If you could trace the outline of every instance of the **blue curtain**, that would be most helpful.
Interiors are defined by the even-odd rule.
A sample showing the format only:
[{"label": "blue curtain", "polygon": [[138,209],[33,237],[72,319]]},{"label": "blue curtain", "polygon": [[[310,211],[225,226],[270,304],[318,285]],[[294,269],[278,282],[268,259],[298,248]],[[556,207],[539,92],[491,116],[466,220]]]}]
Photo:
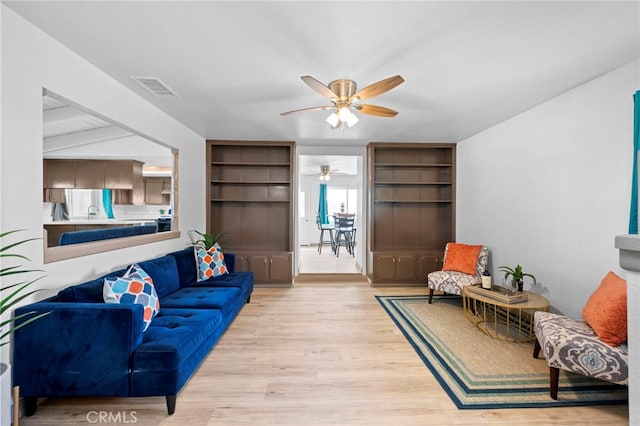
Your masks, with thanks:
[{"label": "blue curtain", "polygon": [[320,184],[319,201],[318,212],[319,220],[321,224],[329,224],[328,212],[327,195],[327,186],[324,182]]},{"label": "blue curtain", "polygon": [[107,218],[112,219],[114,218],[114,215],[112,207],[112,190],[110,189],[103,189],[102,192],[103,207],[106,215],[107,215]]},{"label": "blue curtain", "polygon": [[634,134],[633,145],[634,143],[633,158],[632,185],[630,213],[629,228],[629,234],[638,234],[638,157],[640,149],[640,91],[637,91],[634,95]]}]

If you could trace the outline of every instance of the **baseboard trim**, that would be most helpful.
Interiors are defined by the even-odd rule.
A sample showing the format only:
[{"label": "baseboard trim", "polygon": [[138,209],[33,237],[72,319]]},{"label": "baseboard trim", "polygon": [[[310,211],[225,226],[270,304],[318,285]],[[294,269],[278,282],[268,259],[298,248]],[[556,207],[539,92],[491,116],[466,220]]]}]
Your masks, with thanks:
[{"label": "baseboard trim", "polygon": [[311,273],[307,274],[300,274],[294,278],[294,284],[299,283],[326,283],[328,282],[333,283],[337,282],[356,283],[368,283],[366,276],[361,274],[356,273],[348,274],[320,274],[318,273],[314,274]]}]

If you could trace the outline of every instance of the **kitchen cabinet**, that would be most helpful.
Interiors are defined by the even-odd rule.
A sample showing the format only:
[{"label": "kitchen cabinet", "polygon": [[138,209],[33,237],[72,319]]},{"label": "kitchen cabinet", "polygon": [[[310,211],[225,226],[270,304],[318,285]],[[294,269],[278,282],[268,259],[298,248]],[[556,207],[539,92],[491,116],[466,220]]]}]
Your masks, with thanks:
[{"label": "kitchen cabinet", "polygon": [[105,188],[105,161],[93,160],[75,160],[75,189],[98,189]]},{"label": "kitchen cabinet", "polygon": [[57,188],[52,188],[48,189],[44,189],[44,201],[47,202],[57,203],[61,203],[66,201],[65,194],[65,189]]},{"label": "kitchen cabinet", "polygon": [[75,160],[44,160],[43,173],[44,180],[43,185],[44,188],[64,189],[71,189],[75,188],[75,180],[76,176],[75,167]]},{"label": "kitchen cabinet", "polygon": [[132,186],[132,205],[140,205],[144,204],[144,183],[142,173],[143,163],[135,161],[133,161],[132,165],[133,169]]},{"label": "kitchen cabinet", "polygon": [[111,189],[126,189],[133,190],[133,180],[135,168],[130,160],[114,160],[114,161],[105,161],[104,180],[104,187]]},{"label": "kitchen cabinet", "polygon": [[166,205],[170,204],[171,182],[171,178],[161,177],[144,177],[145,195],[145,204],[150,205]]},{"label": "kitchen cabinet", "polygon": [[91,160],[45,159],[43,166],[43,184],[44,194],[43,201],[48,202],[64,202],[63,189],[113,189],[114,204],[145,204],[145,191],[142,173],[142,163],[134,160]]}]

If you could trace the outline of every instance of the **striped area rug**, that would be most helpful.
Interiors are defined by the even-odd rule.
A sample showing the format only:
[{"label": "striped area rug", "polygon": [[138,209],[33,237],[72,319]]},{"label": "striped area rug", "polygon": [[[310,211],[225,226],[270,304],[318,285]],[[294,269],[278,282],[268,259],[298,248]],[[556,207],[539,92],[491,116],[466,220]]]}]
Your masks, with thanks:
[{"label": "striped area rug", "polygon": [[428,368],[459,409],[528,408],[541,407],[595,405],[606,404],[628,404],[627,386],[621,386],[571,373],[560,372],[558,400],[554,401],[549,395],[549,369],[541,354],[539,360],[532,357],[533,343],[513,343],[497,340],[486,335],[469,322],[463,315],[461,298],[453,296],[434,296],[433,303],[429,305],[427,296],[376,296],[379,302],[396,324]]}]

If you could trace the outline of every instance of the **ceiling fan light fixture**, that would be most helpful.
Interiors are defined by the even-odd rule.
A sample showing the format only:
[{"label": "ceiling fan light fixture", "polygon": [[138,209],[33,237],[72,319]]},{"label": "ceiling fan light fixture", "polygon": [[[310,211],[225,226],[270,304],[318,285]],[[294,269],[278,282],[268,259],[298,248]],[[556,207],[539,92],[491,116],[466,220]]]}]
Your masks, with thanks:
[{"label": "ceiling fan light fixture", "polygon": [[352,114],[349,110],[348,106],[344,105],[346,106],[343,106],[339,107],[338,114],[340,121],[346,122]]},{"label": "ceiling fan light fixture", "polygon": [[335,112],[332,113],[332,114],[327,117],[326,121],[334,128],[338,127],[340,120],[340,119],[337,113]]},{"label": "ceiling fan light fixture", "polygon": [[321,173],[319,177],[320,180],[323,181],[329,181],[330,179],[330,166],[328,165],[322,165],[320,169],[321,169]]},{"label": "ceiling fan light fixture", "polygon": [[359,120],[357,116],[354,114],[350,112],[349,111],[349,116],[347,117],[346,122],[349,127],[351,127],[356,124],[357,124]]}]

